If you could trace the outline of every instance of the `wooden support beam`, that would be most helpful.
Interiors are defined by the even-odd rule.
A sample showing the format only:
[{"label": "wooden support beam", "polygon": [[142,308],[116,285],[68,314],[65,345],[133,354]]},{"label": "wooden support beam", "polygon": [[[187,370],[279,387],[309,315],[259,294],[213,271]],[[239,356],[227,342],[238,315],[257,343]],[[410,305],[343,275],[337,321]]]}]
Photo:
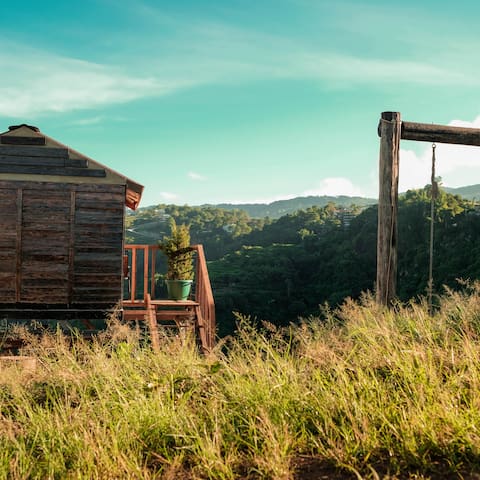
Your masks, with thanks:
[{"label": "wooden support beam", "polygon": [[401,116],[399,112],[383,112],[380,119],[379,130],[381,138],[380,146],[379,175],[378,229],[377,246],[377,267],[376,290],[377,302],[384,305],[390,304],[394,298],[396,293],[397,257],[397,235],[398,185],[399,163],[399,151],[401,128]]},{"label": "wooden support beam", "polygon": [[143,263],[143,282],[144,298],[145,300],[148,293],[149,297],[149,301],[151,300],[151,296],[148,291],[149,287],[149,282],[148,278],[149,270],[149,249],[147,245],[143,250],[143,256],[144,254]]},{"label": "wooden support beam", "polygon": [[480,129],[440,125],[409,122],[402,122],[401,131],[401,139],[410,140],[431,142],[480,146]]},{"label": "wooden support beam", "polygon": [[[476,146],[480,146],[480,129],[434,124],[429,124],[403,121],[401,124],[401,139],[407,140],[431,142],[434,143],[443,143],[467,145]],[[378,135],[382,137],[381,126],[381,121],[378,127]],[[395,112],[384,112],[387,113],[397,113]]]},{"label": "wooden support beam", "polygon": [[149,247],[149,251],[151,251],[151,281],[150,290],[151,298],[154,299],[155,297],[155,290],[156,280],[155,276],[156,258],[156,252],[157,250],[153,248],[151,250]]},{"label": "wooden support beam", "polygon": [[145,299],[147,309],[147,313],[146,318],[149,328],[151,339],[152,350],[157,354],[160,350],[159,340],[158,333],[158,328],[156,318],[156,311],[155,306],[151,304],[151,299],[149,294],[147,292]]},{"label": "wooden support beam", "polygon": [[130,298],[131,302],[134,302],[136,298],[137,270],[137,248],[132,247],[131,252],[132,255],[131,262],[130,287]]},{"label": "wooden support beam", "polygon": [[197,325],[198,333],[200,340],[202,351],[203,354],[208,354],[210,350],[209,345],[207,338],[204,319],[203,319],[200,307],[195,307],[195,316]]}]

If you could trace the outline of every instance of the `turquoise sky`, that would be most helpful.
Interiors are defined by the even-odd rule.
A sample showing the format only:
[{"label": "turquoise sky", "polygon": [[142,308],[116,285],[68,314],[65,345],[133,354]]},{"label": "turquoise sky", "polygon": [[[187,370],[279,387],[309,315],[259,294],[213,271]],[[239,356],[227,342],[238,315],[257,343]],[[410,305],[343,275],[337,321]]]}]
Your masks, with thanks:
[{"label": "turquoise sky", "polygon": [[[196,205],[205,203],[270,201],[308,194],[356,194],[377,197],[379,140],[375,131],[381,111],[400,111],[404,120],[444,124],[457,123],[480,127],[480,37],[479,33],[480,1],[437,2],[423,1],[225,0],[83,0],[79,2],[26,0],[3,7],[0,19],[0,132],[17,123],[35,124],[45,133],[146,186],[142,206],[165,202]],[[437,150],[438,171],[445,185],[456,186],[480,183],[480,149],[441,145]],[[430,145],[402,141],[400,176],[401,189],[427,185]]]}]

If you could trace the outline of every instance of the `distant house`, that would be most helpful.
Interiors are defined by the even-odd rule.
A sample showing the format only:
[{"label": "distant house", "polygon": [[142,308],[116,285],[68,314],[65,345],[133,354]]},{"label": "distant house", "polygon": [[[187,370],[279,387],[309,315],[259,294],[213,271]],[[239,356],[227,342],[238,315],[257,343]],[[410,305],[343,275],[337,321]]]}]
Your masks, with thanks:
[{"label": "distant house", "polygon": [[236,225],[237,224],[226,224],[228,225],[224,225],[222,228],[225,232],[231,234],[235,231]]},{"label": "distant house", "polygon": [[345,208],[342,208],[338,210],[336,214],[337,218],[341,221],[341,225],[345,228],[349,227],[351,222],[356,215],[354,212],[349,209]]},{"label": "distant house", "polygon": [[45,135],[36,127],[23,124],[11,127],[0,136],[0,319],[41,320],[66,320],[77,319],[88,323],[91,319],[100,318],[122,298],[123,278],[122,262],[124,251],[124,224],[125,206],[136,210],[142,196],[143,186],[105,166]]},{"label": "distant house", "polygon": [[171,217],[171,215],[166,213],[165,210],[166,209],[155,209],[155,214],[158,221],[163,222],[169,221]]}]

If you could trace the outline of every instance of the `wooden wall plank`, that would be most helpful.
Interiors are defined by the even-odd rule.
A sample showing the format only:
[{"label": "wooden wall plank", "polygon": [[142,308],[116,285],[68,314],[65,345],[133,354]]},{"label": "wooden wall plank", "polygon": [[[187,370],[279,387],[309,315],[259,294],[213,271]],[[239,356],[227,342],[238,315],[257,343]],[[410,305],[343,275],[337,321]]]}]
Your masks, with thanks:
[{"label": "wooden wall plank", "polygon": [[81,244],[84,237],[91,239],[90,242],[98,236],[99,242],[99,246],[103,245],[101,243],[102,238],[113,238],[119,235],[124,235],[120,225],[114,223],[106,225],[93,224],[97,228],[95,229],[92,228],[92,224],[87,223],[82,225],[76,224],[76,244]]},{"label": "wooden wall plank", "polygon": [[27,252],[22,255],[23,264],[27,263],[31,261],[37,262],[41,262],[45,266],[47,264],[53,262],[64,263],[68,260],[68,255],[64,254],[60,254],[51,251],[49,254],[33,252],[35,253],[31,253]]},{"label": "wooden wall plank", "polygon": [[114,184],[101,184],[81,183],[75,184],[64,182],[56,182],[40,181],[36,182],[21,180],[17,180],[13,181],[9,180],[0,180],[0,189],[5,188],[25,188],[31,190],[42,191],[46,190],[63,191],[70,191],[73,187],[77,193],[83,192],[86,193],[106,193],[110,194],[120,192],[124,192],[124,185]]},{"label": "wooden wall plank", "polygon": [[7,135],[0,135],[0,144],[17,145],[46,145],[46,138],[42,136],[34,136],[36,137],[29,136]]},{"label": "wooden wall plank", "polygon": [[15,279],[16,283],[15,288],[15,301],[20,303],[21,297],[21,274],[22,252],[22,219],[23,197],[23,190],[20,188],[18,188],[16,194],[17,212],[16,235],[16,268]]},{"label": "wooden wall plank", "polygon": [[24,205],[29,206],[36,206],[40,208],[44,205],[47,205],[51,207],[64,208],[69,204],[70,197],[69,190],[63,192],[59,191],[55,191],[48,189],[42,192],[37,190],[22,189],[28,193],[25,197]]},{"label": "wooden wall plank", "polygon": [[100,202],[106,202],[110,201],[119,202],[123,201],[124,197],[123,192],[123,186],[115,185],[109,185],[107,190],[105,187],[103,190],[94,190],[90,188],[87,189],[83,187],[89,186],[91,185],[82,185],[81,188],[76,189],[78,197],[78,204],[82,205],[83,201],[87,203],[92,201],[98,204]]},{"label": "wooden wall plank", "polygon": [[68,281],[68,277],[66,275],[65,278],[55,278],[57,277],[51,278],[45,277],[39,278],[33,277],[25,278],[22,282],[22,287],[24,290],[33,288],[35,289],[39,288],[54,287],[57,289],[63,290],[66,282]]},{"label": "wooden wall plank", "polygon": [[113,214],[109,211],[100,210],[96,211],[92,210],[84,211],[77,211],[75,217],[75,224],[84,224],[92,226],[99,225],[118,225],[121,220],[123,215],[119,214]]},{"label": "wooden wall plank", "polygon": [[17,220],[18,216],[17,203],[17,189],[10,186],[10,188],[0,189],[0,203],[2,210],[0,218],[0,302],[10,301],[14,302],[16,298],[16,282],[17,260]]},{"label": "wooden wall plank", "polygon": [[62,158],[56,157],[42,157],[22,156],[18,156],[4,155],[0,154],[0,165],[11,165],[46,166],[52,166],[61,167],[65,166],[66,160]]},{"label": "wooden wall plank", "polygon": [[121,298],[122,290],[123,229],[124,207],[124,187],[119,185],[113,185],[101,190],[76,191],[75,231],[75,277],[73,293],[73,302],[78,303],[89,303],[93,302],[108,303],[117,303]]},{"label": "wooden wall plank", "polygon": [[68,275],[68,265],[64,263],[56,262],[45,263],[44,261],[40,260],[31,259],[25,260],[25,258],[22,264],[22,269],[27,272],[30,272],[31,275],[39,275],[53,273],[61,275]]},{"label": "wooden wall plank", "polygon": [[68,298],[64,291],[61,289],[53,289],[49,286],[45,286],[44,288],[38,287],[22,287],[21,294],[22,302],[28,303],[49,304],[67,304]]},{"label": "wooden wall plank", "polygon": [[0,272],[7,274],[14,281],[15,277],[16,267],[16,256],[12,255],[5,256],[0,253]]},{"label": "wooden wall plank", "polygon": [[56,157],[65,159],[69,158],[69,150],[66,148],[43,147],[33,146],[12,146],[0,145],[0,155],[18,156],[37,157]]},{"label": "wooden wall plank", "polygon": [[7,230],[11,229],[15,229],[16,227],[16,206],[15,208],[14,206],[15,210],[1,215],[0,218],[0,227],[2,232],[4,232]]},{"label": "wooden wall plank", "polygon": [[75,220],[76,198],[76,193],[74,189],[70,193],[70,207],[69,224],[68,255],[69,259],[68,264],[68,303],[72,303],[73,299],[74,275],[75,271],[74,267],[75,249]]},{"label": "wooden wall plank", "polygon": [[105,177],[106,173],[104,169],[100,169],[72,167],[62,167],[35,165],[2,165],[0,162],[0,173],[23,174],[48,175],[84,177]]}]

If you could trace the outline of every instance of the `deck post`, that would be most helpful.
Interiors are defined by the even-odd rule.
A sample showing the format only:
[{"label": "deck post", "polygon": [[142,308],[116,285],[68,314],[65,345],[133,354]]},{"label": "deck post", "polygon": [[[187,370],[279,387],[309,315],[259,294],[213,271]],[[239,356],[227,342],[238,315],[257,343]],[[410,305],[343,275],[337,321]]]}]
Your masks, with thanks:
[{"label": "deck post", "polygon": [[397,239],[398,235],[397,226],[398,195],[399,153],[401,130],[401,116],[399,112],[382,112],[378,132],[380,136],[379,181],[378,222],[377,253],[376,300],[383,305],[389,305],[395,297],[396,291],[397,261]]}]

